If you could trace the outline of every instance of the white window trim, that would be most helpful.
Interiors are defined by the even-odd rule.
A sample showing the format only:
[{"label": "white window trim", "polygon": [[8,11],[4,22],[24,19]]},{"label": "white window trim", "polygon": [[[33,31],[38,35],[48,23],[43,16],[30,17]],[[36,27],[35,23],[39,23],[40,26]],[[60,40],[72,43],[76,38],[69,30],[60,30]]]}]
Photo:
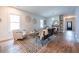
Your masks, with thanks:
[{"label": "white window trim", "polygon": [[[13,29],[15,30],[21,29],[20,28],[20,19],[21,19],[19,15],[14,14],[10,14],[9,17],[10,19],[10,31],[14,31],[13,30],[12,28],[11,30],[11,23],[19,23],[19,28],[17,29]],[[11,18],[10,17],[11,15],[18,16],[19,16],[19,22],[11,22]]]},{"label": "white window trim", "polygon": [[41,19],[40,22],[40,28],[44,28],[44,20]]}]

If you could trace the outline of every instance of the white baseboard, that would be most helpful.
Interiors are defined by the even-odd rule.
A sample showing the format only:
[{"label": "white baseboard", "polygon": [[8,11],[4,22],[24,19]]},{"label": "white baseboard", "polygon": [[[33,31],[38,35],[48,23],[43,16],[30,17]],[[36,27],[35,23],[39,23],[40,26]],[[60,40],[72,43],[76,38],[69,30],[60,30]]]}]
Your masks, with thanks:
[{"label": "white baseboard", "polygon": [[1,37],[0,36],[0,41],[4,41],[9,40],[9,38],[5,36]]}]

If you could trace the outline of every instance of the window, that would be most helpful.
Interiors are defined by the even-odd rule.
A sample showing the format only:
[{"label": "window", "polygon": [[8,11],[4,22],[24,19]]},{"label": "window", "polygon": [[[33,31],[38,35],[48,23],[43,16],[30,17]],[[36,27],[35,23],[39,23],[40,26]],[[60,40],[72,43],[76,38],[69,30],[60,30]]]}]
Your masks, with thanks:
[{"label": "window", "polygon": [[55,20],[52,16],[52,21],[54,21]]},{"label": "window", "polygon": [[58,17],[52,17],[53,26],[54,25],[59,25],[59,21]]},{"label": "window", "polygon": [[20,16],[16,15],[10,15],[10,29],[11,31],[14,30],[20,29]]},{"label": "window", "polygon": [[43,28],[44,24],[44,20],[40,20],[40,27]]}]

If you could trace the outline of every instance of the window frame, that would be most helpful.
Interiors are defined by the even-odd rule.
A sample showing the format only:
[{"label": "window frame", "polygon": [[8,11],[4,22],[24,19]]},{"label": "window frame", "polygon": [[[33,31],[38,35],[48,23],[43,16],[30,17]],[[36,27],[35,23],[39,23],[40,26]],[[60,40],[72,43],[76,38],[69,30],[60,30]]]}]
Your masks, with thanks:
[{"label": "window frame", "polygon": [[[21,16],[17,14],[9,14],[9,19],[10,31],[14,31],[13,30],[12,28],[11,30],[11,23],[19,23],[19,28],[17,29],[13,29],[16,30],[17,30],[21,28]],[[16,22],[11,22],[11,18],[10,15],[18,16],[19,18],[19,22],[18,22],[14,21]]]},{"label": "window frame", "polygon": [[44,20],[42,18],[40,21],[40,28],[44,28]]}]

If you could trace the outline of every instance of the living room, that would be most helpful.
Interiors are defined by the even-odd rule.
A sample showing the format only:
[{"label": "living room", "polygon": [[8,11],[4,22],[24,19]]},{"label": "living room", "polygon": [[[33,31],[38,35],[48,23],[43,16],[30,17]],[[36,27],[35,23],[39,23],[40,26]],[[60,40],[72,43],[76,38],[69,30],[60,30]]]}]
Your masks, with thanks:
[{"label": "living room", "polygon": [[[79,22],[78,18],[79,14],[78,13],[79,7],[73,6],[47,6],[49,7],[45,6],[38,6],[40,7],[34,6],[15,6],[17,7],[13,6],[4,6],[0,7],[0,42],[1,42],[0,44],[1,48],[0,52],[10,53],[14,53],[15,51],[15,53],[19,52],[24,53],[22,52],[28,53],[45,52],[51,52],[51,49],[45,47],[51,42],[55,42],[53,41],[54,39],[59,40],[55,43],[61,43],[60,45],[63,45],[61,44],[63,43],[59,42],[63,40],[60,40],[60,38],[62,39],[64,37],[63,35],[67,32],[69,33],[67,34],[72,34],[76,37],[75,38],[73,41],[76,40],[77,44],[78,43],[79,35],[78,31],[79,29],[78,24],[79,26],[78,20]],[[72,47],[70,46],[68,51],[67,52],[79,52],[78,50],[75,50],[71,51]],[[53,49],[52,53],[53,52],[61,52],[62,48],[60,51],[60,49],[56,51],[53,51],[56,49]],[[49,32],[46,31],[49,29]],[[63,52],[66,52],[65,49]],[[71,41],[73,40],[70,38]],[[51,48],[51,43],[50,46]],[[52,47],[53,48],[56,46]],[[4,43],[4,47],[3,45]],[[62,38],[61,37],[62,35]],[[42,40],[43,39],[45,40]]]}]

